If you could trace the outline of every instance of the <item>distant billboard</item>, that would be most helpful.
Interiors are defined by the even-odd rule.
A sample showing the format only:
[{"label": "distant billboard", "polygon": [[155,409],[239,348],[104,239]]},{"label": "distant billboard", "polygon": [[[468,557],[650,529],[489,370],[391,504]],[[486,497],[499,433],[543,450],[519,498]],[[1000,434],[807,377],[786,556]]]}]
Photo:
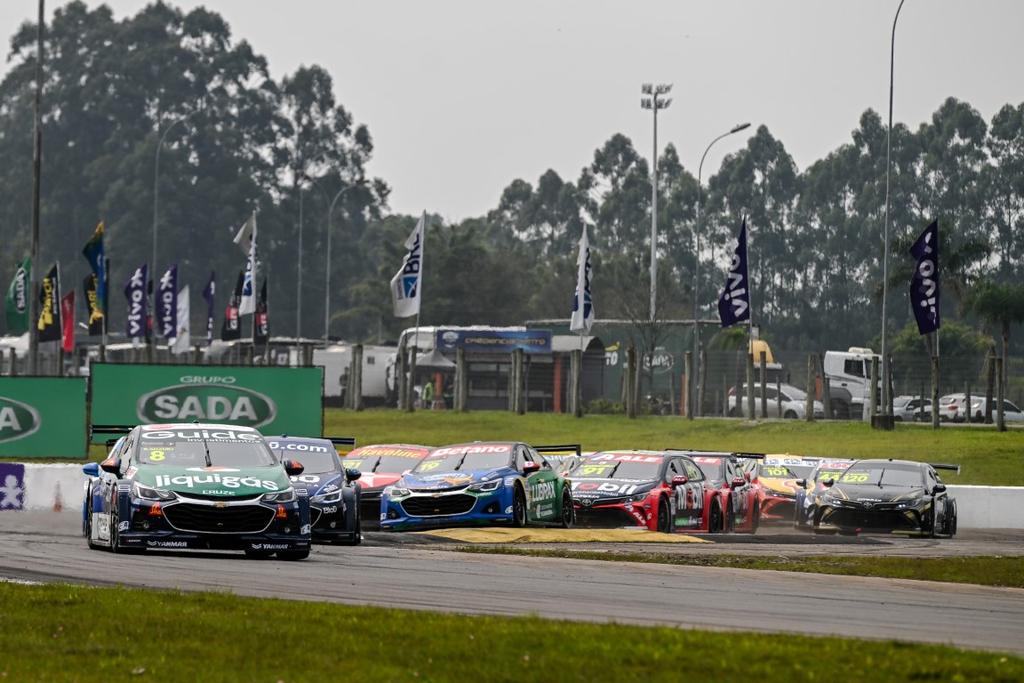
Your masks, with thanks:
[{"label": "distant billboard", "polygon": [[526,354],[550,354],[552,350],[552,334],[550,330],[493,330],[447,329],[441,328],[436,331],[436,347],[442,351],[454,351],[460,348],[470,352],[509,353],[516,349],[520,349]]}]

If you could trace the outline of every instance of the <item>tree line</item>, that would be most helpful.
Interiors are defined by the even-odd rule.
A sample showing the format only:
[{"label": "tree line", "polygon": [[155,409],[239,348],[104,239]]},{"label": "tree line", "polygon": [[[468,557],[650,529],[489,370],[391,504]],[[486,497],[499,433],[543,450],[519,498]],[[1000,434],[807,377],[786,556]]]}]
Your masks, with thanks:
[{"label": "tree line", "polygon": [[[416,217],[388,213],[388,182],[366,175],[374,147],[371,135],[335,97],[332,76],[314,64],[274,81],[263,58],[245,40],[236,40],[222,16],[202,8],[185,13],[160,1],[118,21],[107,7],[72,2],[60,8],[47,32],[44,95],[43,259],[88,272],[79,251],[99,220],[106,220],[112,260],[111,330],[119,330],[125,318],[119,292],[130,270],[150,260],[154,159],[160,136],[167,134],[161,151],[158,270],[177,262],[184,282],[199,284],[216,269],[222,303],[242,264],[230,235],[254,207],[259,210],[263,257],[269,277],[272,334],[322,335],[327,227],[332,199],[331,336],[357,340],[395,339],[406,322],[391,318],[388,283]],[[659,156],[659,319],[691,317],[693,304],[693,272],[699,258],[701,317],[713,317],[726,262],[742,218],[748,219],[755,320],[772,344],[781,348],[825,349],[876,343],[880,324],[887,126],[871,108],[861,115],[847,142],[802,171],[767,126],[758,126],[742,148],[726,156],[701,191],[701,253],[693,253],[698,187],[675,145],[666,145]],[[433,215],[425,248],[424,321],[431,324],[517,324],[530,318],[568,317],[575,276],[575,243],[586,224],[594,250],[594,296],[599,317],[644,320],[648,316],[651,167],[629,138],[617,133],[601,144],[574,180],[548,170],[533,182],[516,178],[496,196],[498,204],[485,215],[448,223]],[[925,224],[938,218],[942,235],[943,317],[1001,336],[1021,320],[999,301],[1018,301],[1024,249],[1024,104],[1003,106],[988,122],[970,104],[950,97],[917,130],[897,123],[892,134],[890,330],[900,330],[912,321],[906,291],[912,260],[906,250]],[[0,278],[8,282],[15,262],[29,251],[34,27],[26,23],[11,38],[11,67],[0,87],[0,189],[8,199],[0,208],[0,237],[8,247]],[[303,317],[296,330],[297,281],[301,260]],[[300,203],[303,229],[299,252]]]}]

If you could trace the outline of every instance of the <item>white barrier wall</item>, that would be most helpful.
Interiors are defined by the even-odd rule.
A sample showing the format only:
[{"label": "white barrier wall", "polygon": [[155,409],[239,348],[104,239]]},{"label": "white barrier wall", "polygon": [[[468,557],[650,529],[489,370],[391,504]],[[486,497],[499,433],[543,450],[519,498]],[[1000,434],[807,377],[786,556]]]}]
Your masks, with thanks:
[{"label": "white barrier wall", "polygon": [[[950,485],[947,490],[958,502],[958,525],[960,529],[987,528],[1024,529],[1024,487],[1006,487]],[[80,514],[86,477],[81,470],[82,464],[25,464],[21,508],[31,510],[58,510]],[[0,511],[6,512],[10,509],[0,506]]]}]

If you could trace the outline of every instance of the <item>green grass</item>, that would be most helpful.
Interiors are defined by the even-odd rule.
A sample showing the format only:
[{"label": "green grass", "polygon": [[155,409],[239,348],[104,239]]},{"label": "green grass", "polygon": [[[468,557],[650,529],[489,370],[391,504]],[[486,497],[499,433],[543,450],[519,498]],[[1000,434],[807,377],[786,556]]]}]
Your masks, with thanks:
[{"label": "green grass", "polygon": [[722,419],[687,420],[683,418],[646,416],[632,420],[620,415],[589,415],[582,418],[552,414],[513,415],[506,412],[473,412],[462,414],[446,411],[419,411],[409,415],[390,410],[370,410],[359,413],[337,409],[325,410],[325,434],[357,436],[359,443],[405,442],[440,445],[475,439],[518,439],[534,444],[580,442],[585,450],[620,448],[681,448],[856,457],[889,457],[961,464],[961,475],[943,472],[945,482],[957,484],[1024,485],[1024,430],[999,431],[967,427],[946,427],[936,430],[901,424],[892,432],[877,431],[860,422],[820,422],[776,421],[756,423]]},{"label": "green grass", "polygon": [[1014,656],[964,651],[942,646],[787,635],[744,634],[551,621],[537,618],[474,617],[317,603],[245,598],[213,593],[184,593],[58,585],[26,586],[0,583],[0,680],[23,681],[278,681],[316,681],[328,678],[357,681],[598,681],[756,680],[761,681],[824,680],[828,671],[841,672],[844,680],[899,681],[921,679],[933,681],[1018,680],[1024,677],[1024,660]]},{"label": "green grass", "polygon": [[931,558],[880,556],[844,556],[770,557],[739,555],[689,555],[627,551],[593,551],[566,549],[533,549],[518,547],[481,546],[465,546],[454,549],[461,552],[628,562],[636,562],[692,566],[706,566],[828,574],[913,579],[1005,587],[1024,588],[1024,557],[974,556]]}]

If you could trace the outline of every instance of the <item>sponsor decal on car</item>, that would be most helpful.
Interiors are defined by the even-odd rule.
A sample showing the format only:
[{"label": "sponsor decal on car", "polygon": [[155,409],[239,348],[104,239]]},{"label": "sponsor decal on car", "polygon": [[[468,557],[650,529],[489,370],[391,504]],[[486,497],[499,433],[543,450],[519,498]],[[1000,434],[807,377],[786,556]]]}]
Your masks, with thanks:
[{"label": "sponsor decal on car", "polygon": [[234,377],[195,377],[181,377],[189,382],[161,388],[143,395],[139,398],[136,409],[139,420],[148,423],[174,421],[226,421],[253,427],[257,427],[273,421],[277,412],[276,404],[266,395],[247,388],[234,386]]},{"label": "sponsor decal on car", "polygon": [[24,438],[38,431],[41,426],[41,419],[38,411],[33,407],[25,403],[6,397],[0,396],[0,442],[8,442]]},{"label": "sponsor decal on car", "polygon": [[188,548],[188,541],[155,540],[147,540],[146,543],[147,547],[162,548]]},{"label": "sponsor decal on car", "polygon": [[196,485],[211,484],[216,483],[228,488],[238,488],[243,486],[253,488],[262,488],[269,491],[275,491],[280,490],[276,482],[269,480],[260,480],[254,477],[223,476],[214,473],[206,476],[180,475],[175,476],[160,474],[156,475],[154,484],[158,487],[181,486],[193,489]]},{"label": "sponsor decal on car", "polygon": [[440,448],[434,450],[431,455],[431,459],[456,454],[476,454],[480,453],[485,454],[496,454],[509,453],[511,449],[510,444],[473,444],[475,445],[448,447]]}]

